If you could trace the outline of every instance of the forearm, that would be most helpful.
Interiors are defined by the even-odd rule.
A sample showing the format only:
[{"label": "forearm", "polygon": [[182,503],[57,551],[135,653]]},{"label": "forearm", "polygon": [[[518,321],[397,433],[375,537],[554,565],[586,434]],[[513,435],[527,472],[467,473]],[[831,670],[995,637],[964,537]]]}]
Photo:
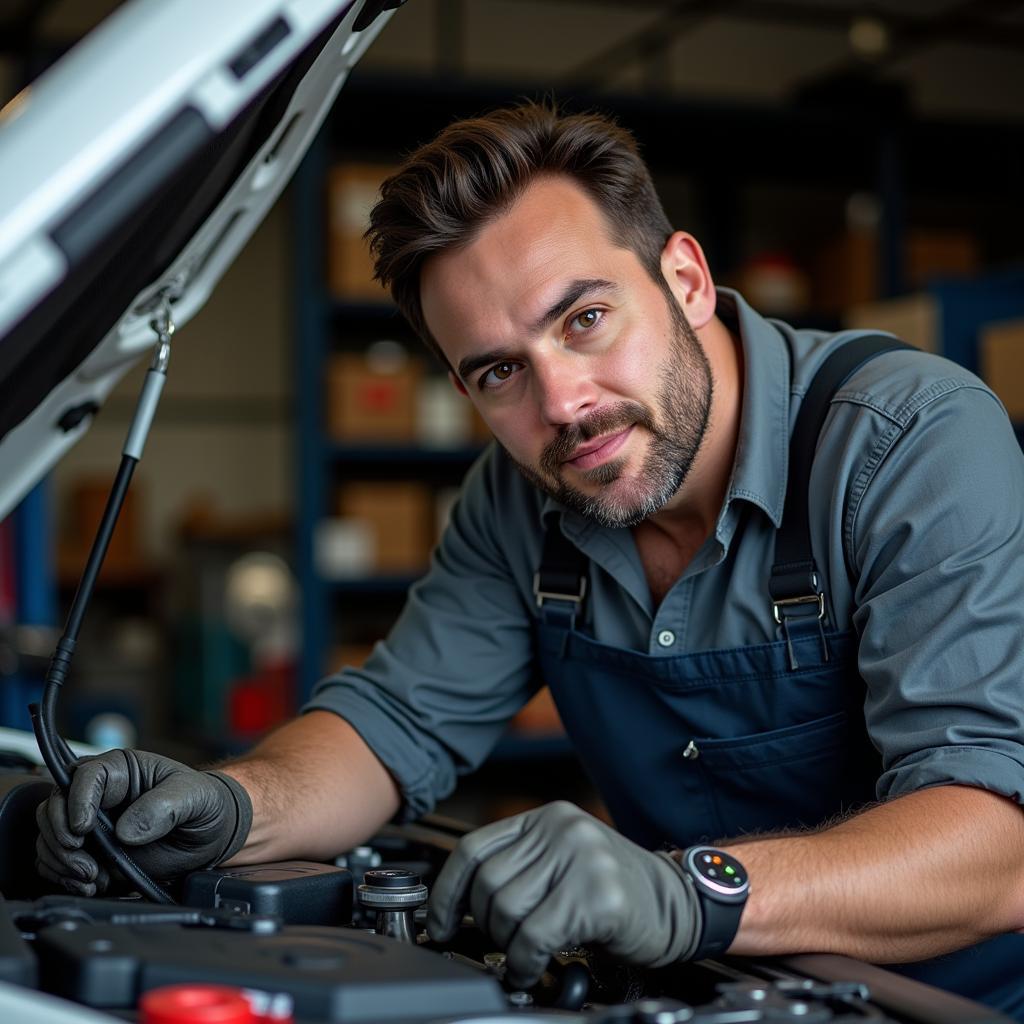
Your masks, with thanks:
[{"label": "forearm", "polygon": [[253,803],[253,825],[244,848],[230,863],[257,863],[290,858],[325,859],[366,840],[396,813],[401,799],[394,780],[351,725],[331,712],[313,711],[276,730],[245,756],[219,768],[244,785]]},{"label": "forearm", "polygon": [[1011,801],[983,790],[958,785],[925,790],[873,807],[822,832],[725,844],[725,848],[740,859],[751,877],[751,894],[730,952],[739,955],[833,952],[875,962],[908,962],[927,958],[1024,926],[1024,811]]}]

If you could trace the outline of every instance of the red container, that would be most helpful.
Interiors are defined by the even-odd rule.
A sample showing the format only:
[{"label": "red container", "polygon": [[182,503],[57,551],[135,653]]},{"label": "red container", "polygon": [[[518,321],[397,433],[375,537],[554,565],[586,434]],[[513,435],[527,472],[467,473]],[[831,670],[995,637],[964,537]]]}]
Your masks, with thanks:
[{"label": "red container", "polygon": [[251,1005],[240,989],[225,986],[181,984],[154,989],[143,996],[139,1003],[141,1024],[253,1024],[260,1019],[253,1014]]}]

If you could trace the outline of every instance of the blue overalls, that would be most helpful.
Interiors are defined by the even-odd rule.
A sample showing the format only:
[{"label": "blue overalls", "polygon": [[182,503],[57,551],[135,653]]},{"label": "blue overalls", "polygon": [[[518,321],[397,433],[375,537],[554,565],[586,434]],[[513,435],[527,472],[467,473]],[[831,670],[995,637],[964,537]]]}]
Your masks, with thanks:
[{"label": "blue overalls", "polygon": [[[801,405],[791,443],[790,469],[782,525],[778,531],[766,613],[774,615],[780,639],[772,643],[657,657],[601,644],[576,629],[576,617],[585,595],[588,560],[562,533],[557,524],[549,525],[535,585],[540,611],[536,627],[539,664],[575,749],[621,833],[647,848],[680,847],[744,834],[814,826],[875,799],[875,784],[881,772],[880,757],[868,738],[863,716],[864,684],[857,671],[857,639],[853,632],[826,628],[827,601],[819,584],[809,540],[807,489],[816,441],[834,391],[859,364],[879,353],[903,346],[890,338],[869,336],[847,343],[824,362]],[[1024,935],[1007,935],[937,959],[894,969],[982,1002],[1024,1020]]]}]

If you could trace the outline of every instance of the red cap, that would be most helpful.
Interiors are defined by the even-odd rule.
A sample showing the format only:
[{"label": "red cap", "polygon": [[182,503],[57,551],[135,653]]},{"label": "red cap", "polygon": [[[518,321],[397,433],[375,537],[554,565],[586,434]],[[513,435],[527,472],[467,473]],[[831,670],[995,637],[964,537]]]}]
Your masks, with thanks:
[{"label": "red cap", "polygon": [[140,1024],[251,1024],[260,1019],[253,1014],[250,1003],[240,989],[215,985],[182,984],[158,988],[144,994],[140,1001]]}]

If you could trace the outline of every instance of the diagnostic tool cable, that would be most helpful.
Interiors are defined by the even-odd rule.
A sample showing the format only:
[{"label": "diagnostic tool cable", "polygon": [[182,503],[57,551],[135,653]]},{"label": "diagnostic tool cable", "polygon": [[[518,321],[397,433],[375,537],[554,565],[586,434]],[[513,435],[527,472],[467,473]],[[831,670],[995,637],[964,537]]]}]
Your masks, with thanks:
[{"label": "diagnostic tool cable", "polygon": [[[77,759],[56,729],[56,708],[58,696],[66,677],[88,603],[93,591],[135,468],[140,459],[164,384],[174,327],[166,300],[151,324],[158,337],[157,350],[147,374],[123,450],[121,462],[81,579],[73,600],[63,632],[47,671],[41,705],[33,704],[29,707],[33,728],[42,758],[60,789],[67,794]],[[105,811],[99,809],[93,837],[108,863],[114,867],[147,898],[157,903],[170,904],[175,901],[138,866],[116,841],[114,827]]]}]

